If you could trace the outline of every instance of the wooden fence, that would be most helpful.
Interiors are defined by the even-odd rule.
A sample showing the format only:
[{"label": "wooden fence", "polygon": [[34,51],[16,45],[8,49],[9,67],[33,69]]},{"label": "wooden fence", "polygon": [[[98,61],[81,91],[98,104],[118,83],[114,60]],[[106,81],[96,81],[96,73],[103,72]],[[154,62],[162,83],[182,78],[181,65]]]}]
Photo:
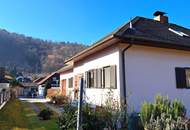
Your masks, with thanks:
[{"label": "wooden fence", "polygon": [[10,91],[9,84],[2,84],[1,82],[0,87],[1,87],[0,90],[0,110],[10,98]]}]

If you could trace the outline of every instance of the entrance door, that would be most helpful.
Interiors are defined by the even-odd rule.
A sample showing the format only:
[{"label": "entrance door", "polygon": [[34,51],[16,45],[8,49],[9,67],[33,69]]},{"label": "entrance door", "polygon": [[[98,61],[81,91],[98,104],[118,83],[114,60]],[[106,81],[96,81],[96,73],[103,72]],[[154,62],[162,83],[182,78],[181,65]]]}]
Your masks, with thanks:
[{"label": "entrance door", "polygon": [[62,80],[62,95],[65,96],[66,96],[66,80]]}]

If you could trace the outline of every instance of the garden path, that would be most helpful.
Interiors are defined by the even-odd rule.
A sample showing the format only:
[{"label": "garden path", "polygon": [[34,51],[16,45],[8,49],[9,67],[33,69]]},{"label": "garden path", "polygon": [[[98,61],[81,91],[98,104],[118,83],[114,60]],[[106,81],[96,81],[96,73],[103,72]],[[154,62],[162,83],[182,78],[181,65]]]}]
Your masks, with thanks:
[{"label": "garden path", "polygon": [[38,112],[39,114],[40,110],[39,106],[35,105],[34,103],[30,103],[29,105],[31,109],[33,109],[37,114]]},{"label": "garden path", "polygon": [[47,107],[58,114],[59,115],[61,115],[62,111],[60,108],[50,104],[46,103],[45,104],[46,108]]}]

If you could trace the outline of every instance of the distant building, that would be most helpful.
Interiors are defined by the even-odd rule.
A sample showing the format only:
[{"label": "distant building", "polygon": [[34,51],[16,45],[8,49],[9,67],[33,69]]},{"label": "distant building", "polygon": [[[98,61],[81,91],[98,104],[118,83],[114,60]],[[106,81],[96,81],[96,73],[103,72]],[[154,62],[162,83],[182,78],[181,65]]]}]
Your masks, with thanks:
[{"label": "distant building", "polygon": [[35,98],[33,97],[38,97],[38,85],[35,83],[32,82],[28,83],[21,83],[21,85],[22,89],[20,89],[20,93],[21,95],[20,96],[28,97]]},{"label": "distant building", "polygon": [[18,76],[17,78],[16,76],[16,80],[23,83],[28,83],[33,81],[30,79],[30,78],[22,76]]},{"label": "distant building", "polygon": [[[33,82],[37,83],[38,87],[38,91],[41,92],[38,94],[49,97],[59,94],[60,90],[59,85],[60,87],[59,83],[60,79],[60,74],[55,72],[52,73],[44,77],[39,78],[33,81]],[[45,88],[46,90],[47,88],[47,93],[45,93]],[[44,94],[41,93],[43,93],[44,91]]]}]

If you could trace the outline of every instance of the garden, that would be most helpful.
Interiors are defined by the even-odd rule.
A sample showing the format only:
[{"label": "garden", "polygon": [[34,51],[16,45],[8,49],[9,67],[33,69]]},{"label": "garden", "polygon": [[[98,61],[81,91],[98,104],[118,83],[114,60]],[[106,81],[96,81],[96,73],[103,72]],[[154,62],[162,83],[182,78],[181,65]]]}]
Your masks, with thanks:
[{"label": "garden", "polygon": [[[150,103],[151,102],[144,102],[141,108],[141,109],[140,113],[135,113],[127,114],[127,106],[119,106],[117,100],[113,99],[109,99],[104,107],[96,107],[95,109],[90,107],[90,105],[88,104],[83,105],[82,118],[82,129],[85,130],[190,130],[190,120],[187,116],[186,113],[186,109],[184,105],[181,101],[176,99],[174,100],[170,100],[169,97],[165,96],[158,95],[157,97],[156,95],[154,102]],[[60,117],[59,117],[57,122],[60,129],[63,130],[75,130],[76,128],[77,116],[77,109],[67,102],[64,106],[64,111]],[[111,95],[110,98],[112,98]]]},{"label": "garden", "polygon": [[[39,113],[30,107],[30,103],[26,102],[22,102],[18,100],[10,100],[6,105],[0,112],[0,130],[58,130],[57,124],[56,123],[58,116],[56,113],[52,113],[51,119],[47,120],[43,120],[38,117],[38,115]],[[47,109],[45,105],[41,103],[36,103],[35,105],[39,107],[40,110],[38,111],[42,111]]]},{"label": "garden", "polygon": [[[127,114],[127,106],[123,105],[120,105],[118,101],[109,93],[108,98],[104,107],[96,106],[96,108],[92,108],[90,104],[83,104],[82,111],[82,124],[81,126],[82,130],[190,130],[190,121],[186,114],[186,109],[183,103],[179,99],[171,100],[166,96],[156,96],[154,102],[144,102],[139,113],[135,113]],[[51,105],[60,106],[64,109],[60,115],[59,115],[53,111],[48,108],[42,103],[34,103],[22,102],[18,100],[10,100],[6,106],[0,111],[0,130],[75,130],[77,123],[77,107],[71,103],[67,97],[60,96],[56,96],[52,98]],[[36,106],[36,108],[30,106],[32,105]]]}]

